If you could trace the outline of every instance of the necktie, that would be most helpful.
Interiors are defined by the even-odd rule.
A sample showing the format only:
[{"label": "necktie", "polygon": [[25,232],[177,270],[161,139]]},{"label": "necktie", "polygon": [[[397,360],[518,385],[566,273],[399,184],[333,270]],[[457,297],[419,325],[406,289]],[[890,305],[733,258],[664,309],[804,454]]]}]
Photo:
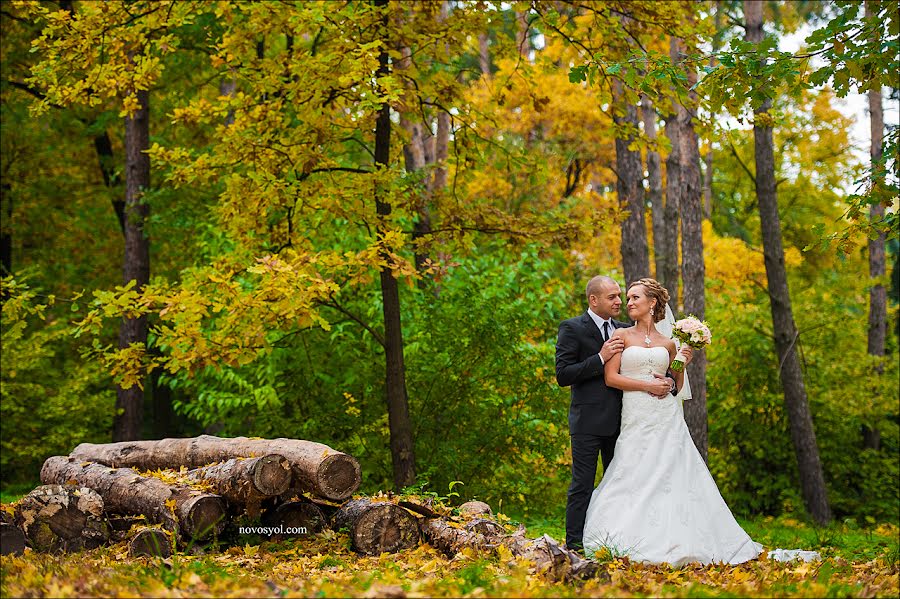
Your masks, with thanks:
[{"label": "necktie", "polygon": [[607,321],[606,320],[603,324],[602,335],[603,333],[603,341],[605,342],[609,340],[610,336],[609,326],[609,322]]}]

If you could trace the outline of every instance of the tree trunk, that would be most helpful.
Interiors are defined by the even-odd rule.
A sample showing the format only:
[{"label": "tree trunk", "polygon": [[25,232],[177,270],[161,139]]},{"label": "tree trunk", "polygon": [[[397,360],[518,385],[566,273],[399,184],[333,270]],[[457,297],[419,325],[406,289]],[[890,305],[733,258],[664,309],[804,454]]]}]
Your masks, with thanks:
[{"label": "tree trunk", "polygon": [[246,508],[249,514],[253,515],[259,508],[259,504],[266,498],[280,495],[289,489],[292,477],[291,467],[287,459],[277,454],[269,454],[258,458],[233,458],[220,463],[197,468],[191,471],[191,478],[208,483],[214,492],[232,503]]},{"label": "tree trunk", "polygon": [[245,437],[225,438],[202,435],[192,438],[98,444],[79,444],[70,455],[76,459],[96,462],[115,467],[132,467],[144,470],[185,467],[196,468],[234,458],[258,456],[272,454],[284,457],[290,462],[293,474],[293,488],[295,493],[311,492],[333,501],[341,501],[350,497],[360,484],[360,468],[355,458],[319,443],[292,439],[249,439]]},{"label": "tree trunk", "polygon": [[[7,276],[12,274],[12,237],[11,233],[12,227],[12,213],[11,184],[7,182],[3,182],[0,186],[0,213],[2,213],[3,222],[2,231],[0,231],[0,276]],[[4,299],[6,295],[5,288],[3,293]]]},{"label": "tree trunk", "polygon": [[[405,168],[408,173],[413,174],[421,173],[429,163],[426,158],[426,149],[431,143],[432,134],[430,130],[420,122],[417,112],[406,106],[400,113],[400,124],[409,136],[409,142],[404,145]],[[416,204],[417,219],[413,224],[413,241],[421,238],[430,233],[432,229],[429,205],[431,193],[432,183],[431,178],[426,178]],[[422,271],[429,256],[417,246],[414,252],[414,259],[417,270]],[[407,69],[410,65],[411,51],[409,47],[399,49],[402,57],[398,65],[400,69]],[[417,106],[418,100],[415,96],[418,92],[414,87],[410,85],[407,93],[412,95]],[[408,118],[407,113],[413,114],[414,118]]]},{"label": "tree trunk", "polygon": [[485,32],[481,32],[478,37],[479,45],[479,66],[481,71],[484,76],[490,76],[490,63],[489,40],[489,35]]},{"label": "tree trunk", "polygon": [[402,508],[390,502],[376,502],[366,497],[346,502],[334,516],[332,527],[337,530],[343,527],[348,527],[353,549],[366,555],[378,555],[384,552],[394,553],[415,547],[419,544],[419,530],[415,518]]},{"label": "tree trunk", "polygon": [[[676,104],[679,125],[679,186],[680,196],[678,202],[681,214],[682,230],[682,279],[684,291],[684,312],[695,316],[701,320],[705,318],[705,267],[703,251],[702,222],[702,196],[699,145],[693,122],[693,115],[687,106]],[[693,441],[704,461],[708,461],[708,424],[706,398],[706,352],[697,352],[687,368],[691,386],[692,399],[684,404],[684,413]],[[689,67],[687,84],[692,86],[696,81],[696,72]],[[689,92],[690,108],[697,106],[696,93]],[[677,51],[682,48],[682,40],[676,40]],[[680,63],[680,56],[674,56],[673,61],[677,59]]]},{"label": "tree trunk", "polygon": [[104,130],[103,133],[94,137],[94,146],[105,187],[112,193],[112,205],[115,213],[122,233],[124,238],[126,231],[126,227],[125,208],[126,200],[116,196],[116,189],[121,183],[119,175],[115,165],[114,157],[111,140],[107,131]]},{"label": "tree trunk", "polygon": [[[149,148],[149,93],[145,90],[136,92],[140,107],[132,116],[125,119],[126,133],[125,137],[126,171],[124,284],[134,281],[136,290],[141,290],[149,281],[150,262],[149,253],[149,241],[144,232],[144,226],[149,216],[149,207],[143,200],[143,195],[150,185],[150,167],[149,156],[145,153]],[[113,441],[122,441],[140,439],[142,434],[144,392],[140,384],[127,389],[117,386],[116,412],[113,428]],[[124,318],[120,327],[118,348],[123,349],[135,344],[146,346],[148,331],[147,316],[136,318]]]},{"label": "tree trunk", "polygon": [[[783,250],[776,189],[772,127],[768,123],[772,120],[768,113],[772,101],[766,101],[754,111],[754,129],[756,176],[756,193],[758,198],[764,254],[776,346],[779,360],[779,371],[784,392],[792,439],[798,463],[802,492],[807,509],[817,524],[825,526],[832,518],[814,429],[796,348],[799,335],[793,317]],[[746,40],[759,44],[763,39],[762,1],[745,0],[744,7],[747,29]]]},{"label": "tree trunk", "polygon": [[[882,232],[874,239],[870,239],[868,244],[869,264],[869,276],[873,282],[870,292],[870,304],[868,324],[868,354],[884,358],[887,326],[887,293],[885,285],[880,282],[886,274],[886,236]],[[882,159],[884,123],[881,88],[868,91],[871,142],[870,149],[870,157],[873,170]],[[864,447],[877,450],[880,448],[880,432],[877,427],[864,425],[863,436]],[[874,222],[882,220],[885,213],[884,205],[880,202],[874,202],[870,208],[870,220]],[[866,0],[865,5],[865,15],[868,19],[874,16],[871,0]],[[876,178],[872,183],[873,189],[883,186],[884,182]],[[880,364],[875,369],[879,376],[884,370]]]},{"label": "tree trunk", "polygon": [[[712,203],[713,171],[712,170],[714,153],[712,136],[710,136],[709,143],[706,154],[704,158],[705,165],[704,176],[704,218],[711,219]],[[721,30],[722,14],[723,9],[721,0],[716,0],[715,5],[714,27],[715,31],[712,41],[712,50],[709,62],[709,67],[715,67],[716,61],[715,57],[719,51]]]},{"label": "tree trunk", "polygon": [[41,471],[41,480],[46,484],[62,484],[72,480],[95,491],[101,496],[108,511],[129,514],[140,514],[172,531],[178,531],[184,538],[202,538],[220,532],[224,526],[225,508],[221,497],[179,485],[170,485],[157,478],[144,477],[127,468],[112,468],[91,462],[83,463],[71,457],[55,456],[46,460]]},{"label": "tree trunk", "polygon": [[[220,80],[219,85],[219,95],[225,97],[232,97],[236,90],[236,80],[234,76],[234,70],[232,68],[230,78]],[[224,120],[224,124],[227,126],[233,125],[235,118],[235,114],[233,109],[229,109]]]},{"label": "tree trunk", "polygon": [[[280,533],[271,534],[273,540],[316,534],[325,528],[327,518],[321,509],[311,501],[299,500],[282,503],[265,511],[261,519],[263,526],[279,529]],[[303,529],[307,532],[296,532]]]},{"label": "tree trunk", "polygon": [[[679,277],[678,232],[680,208],[682,172],[684,163],[683,152],[683,141],[685,125],[682,114],[676,105],[675,112],[666,118],[665,133],[670,142],[671,149],[666,161],[666,192],[664,216],[664,233],[661,237],[660,243],[663,249],[663,258],[662,269],[657,272],[659,282],[669,291],[674,310],[678,310],[681,305],[679,298]],[[680,46],[678,38],[672,37],[670,41],[670,57],[674,63],[679,60]]]},{"label": "tree trunk", "polygon": [[110,536],[110,527],[104,515],[104,501],[98,493],[89,488],[58,484],[46,484],[38,487],[20,500],[15,509],[15,523],[22,531],[35,551],[56,553],[95,548],[107,542]]},{"label": "tree trunk", "polygon": [[[666,263],[674,257],[666,255],[665,239],[667,234],[666,228],[662,187],[661,162],[659,151],[650,148],[647,152],[647,166],[649,189],[647,200],[651,207],[651,219],[653,239],[655,276],[661,282]],[[656,113],[652,101],[645,95],[641,95],[641,111],[645,134],[651,144],[657,142]]]},{"label": "tree trunk", "polygon": [[532,50],[530,39],[528,19],[528,12],[515,11],[516,29],[516,43],[518,51],[521,57],[528,61]]},{"label": "tree trunk", "polygon": [[[634,134],[629,134],[623,139],[621,133],[617,132],[615,141],[618,203],[621,210],[627,210],[629,214],[621,226],[621,253],[626,286],[640,278],[649,276],[649,254],[644,217],[641,153],[627,149],[634,140]],[[638,131],[637,107],[625,99],[623,85],[618,79],[613,79],[613,117],[617,127],[625,126],[634,131]]]},{"label": "tree trunk", "polygon": [[[379,272],[383,301],[383,315],[385,326],[386,395],[389,419],[390,439],[394,483],[397,490],[415,483],[415,460],[406,386],[401,319],[401,311],[398,282],[387,265]],[[391,128],[389,103],[385,101],[380,108],[376,123],[375,136],[375,163],[378,168],[389,168]],[[376,212],[379,217],[378,236],[382,236],[386,232],[384,224],[391,212],[391,205],[381,199],[380,190],[376,190]],[[383,10],[382,25],[382,35],[387,37],[389,21],[387,0],[374,0],[375,6]],[[377,77],[386,77],[389,73],[387,49],[380,51]],[[389,48],[388,43],[382,48]]]}]

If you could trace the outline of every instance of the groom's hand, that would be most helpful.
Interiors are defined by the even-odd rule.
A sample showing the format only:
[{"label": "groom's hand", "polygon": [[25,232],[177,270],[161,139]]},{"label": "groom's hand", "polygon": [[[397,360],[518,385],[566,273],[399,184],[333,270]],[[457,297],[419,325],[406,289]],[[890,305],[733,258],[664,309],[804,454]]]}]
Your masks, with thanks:
[{"label": "groom's hand", "polygon": [[657,379],[653,382],[658,384],[659,389],[651,393],[654,396],[659,399],[664,399],[672,393],[672,387],[673,381],[669,377],[655,373],[652,374]]},{"label": "groom's hand", "polygon": [[619,337],[611,337],[608,341],[604,343],[599,354],[604,364],[610,360],[615,355],[623,351],[624,347],[624,340]]}]

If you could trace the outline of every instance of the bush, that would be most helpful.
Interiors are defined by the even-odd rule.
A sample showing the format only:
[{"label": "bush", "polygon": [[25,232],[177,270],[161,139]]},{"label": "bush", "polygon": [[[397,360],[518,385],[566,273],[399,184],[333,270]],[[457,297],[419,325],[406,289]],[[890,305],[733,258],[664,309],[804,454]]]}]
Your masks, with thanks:
[{"label": "bush", "polygon": [[76,444],[87,441],[108,442],[115,405],[115,393],[111,388],[109,379],[96,364],[87,363],[79,357],[76,346],[69,335],[69,326],[53,312],[55,300],[51,295],[45,303],[36,302],[39,294],[11,278],[4,278],[3,283],[5,299],[2,312],[2,353],[0,357],[0,417],[3,423],[0,439],[0,462],[3,486],[37,481],[44,461],[49,456],[69,453]]}]

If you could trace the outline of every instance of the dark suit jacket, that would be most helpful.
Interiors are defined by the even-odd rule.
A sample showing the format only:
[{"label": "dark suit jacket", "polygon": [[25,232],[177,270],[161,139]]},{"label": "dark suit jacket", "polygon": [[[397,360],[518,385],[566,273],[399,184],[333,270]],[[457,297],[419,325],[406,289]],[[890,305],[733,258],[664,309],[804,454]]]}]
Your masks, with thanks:
[{"label": "dark suit jacket", "polygon": [[[605,385],[604,367],[599,355],[603,340],[601,331],[586,312],[581,316],[569,319],[560,323],[556,348],[556,380],[561,387],[571,387],[571,402],[569,412],[569,434],[589,434],[603,436],[611,436],[618,433],[621,419],[622,391]],[[613,320],[614,328],[627,327],[631,325]]]}]

